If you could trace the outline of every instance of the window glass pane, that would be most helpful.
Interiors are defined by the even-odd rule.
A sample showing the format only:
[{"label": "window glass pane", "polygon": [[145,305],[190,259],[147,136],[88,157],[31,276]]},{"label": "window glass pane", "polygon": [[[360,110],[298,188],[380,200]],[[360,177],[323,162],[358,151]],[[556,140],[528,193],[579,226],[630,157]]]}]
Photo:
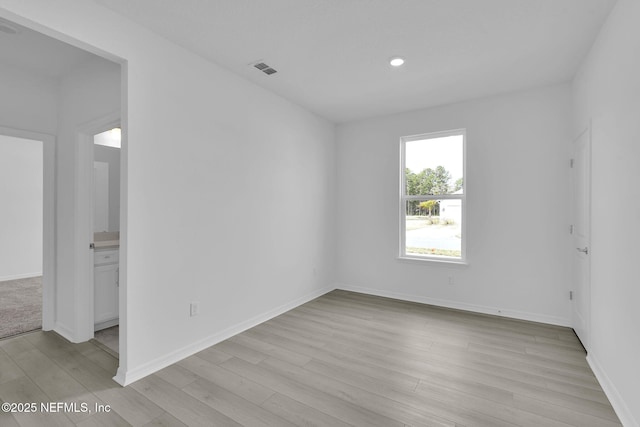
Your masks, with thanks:
[{"label": "window glass pane", "polygon": [[457,258],[461,258],[462,227],[462,199],[442,200],[406,201],[405,255],[418,256],[439,256]]},{"label": "window glass pane", "polygon": [[406,195],[462,194],[463,190],[463,134],[450,136],[433,138],[405,142],[405,173]]}]

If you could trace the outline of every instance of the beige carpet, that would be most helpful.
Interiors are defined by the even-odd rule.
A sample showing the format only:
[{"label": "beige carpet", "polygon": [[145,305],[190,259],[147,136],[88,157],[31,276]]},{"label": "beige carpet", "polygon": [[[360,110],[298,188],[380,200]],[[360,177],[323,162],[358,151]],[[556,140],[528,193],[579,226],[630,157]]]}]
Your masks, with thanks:
[{"label": "beige carpet", "polygon": [[4,338],[10,336],[42,328],[42,277],[31,278],[6,281],[0,282],[0,338]]}]

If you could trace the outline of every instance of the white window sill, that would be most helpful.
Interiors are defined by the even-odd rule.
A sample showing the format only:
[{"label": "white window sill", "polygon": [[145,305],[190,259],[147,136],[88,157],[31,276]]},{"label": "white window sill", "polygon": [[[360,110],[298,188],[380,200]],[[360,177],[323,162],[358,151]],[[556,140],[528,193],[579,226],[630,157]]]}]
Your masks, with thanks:
[{"label": "white window sill", "polygon": [[412,263],[431,263],[435,265],[458,266],[462,267],[466,267],[470,264],[465,260],[452,260],[443,258],[429,257],[418,257],[404,256],[400,256],[396,258],[398,261]]}]

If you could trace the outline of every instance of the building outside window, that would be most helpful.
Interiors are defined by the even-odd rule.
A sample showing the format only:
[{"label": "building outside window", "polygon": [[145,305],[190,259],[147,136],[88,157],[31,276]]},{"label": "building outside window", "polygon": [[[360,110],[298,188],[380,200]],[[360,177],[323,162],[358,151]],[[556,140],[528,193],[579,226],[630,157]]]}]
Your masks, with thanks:
[{"label": "building outside window", "polygon": [[465,262],[465,200],[466,196],[465,179],[465,151],[466,137],[465,130],[449,131],[410,136],[401,138],[400,217],[400,258],[404,258],[456,262]]}]

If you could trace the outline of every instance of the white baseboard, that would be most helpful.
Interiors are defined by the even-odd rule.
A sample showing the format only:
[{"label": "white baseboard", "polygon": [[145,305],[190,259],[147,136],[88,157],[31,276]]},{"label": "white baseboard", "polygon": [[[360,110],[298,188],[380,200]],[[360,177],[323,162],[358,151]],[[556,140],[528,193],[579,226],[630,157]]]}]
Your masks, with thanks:
[{"label": "white baseboard", "polygon": [[624,400],[603,369],[599,361],[590,352],[586,358],[588,363],[601,386],[621,422],[624,427],[640,427],[640,421],[634,418],[629,407]]},{"label": "white baseboard", "polygon": [[[115,382],[124,387],[131,383],[127,383],[126,373],[124,369],[123,368],[119,366],[117,370],[116,375],[112,378]],[[135,381],[130,381],[133,382]]]},{"label": "white baseboard", "polygon": [[42,272],[36,272],[32,273],[26,273],[15,275],[4,276],[0,276],[0,282],[4,281],[15,280],[37,277],[38,277],[42,276]]},{"label": "white baseboard", "polygon": [[333,290],[335,288],[330,286],[310,293],[297,299],[261,314],[196,342],[146,363],[136,368],[122,372],[120,368],[113,379],[122,386],[126,386],[155,372],[207,348],[255,326]]},{"label": "white baseboard", "polygon": [[55,327],[54,325],[53,331],[57,333],[69,341],[73,343],[77,343],[79,341],[76,341],[74,335],[70,329],[58,322],[56,322]]},{"label": "white baseboard", "polygon": [[115,318],[107,321],[94,324],[94,332],[100,331],[100,330],[112,327],[119,325],[119,318]]},{"label": "white baseboard", "polygon": [[454,301],[393,292],[371,288],[350,285],[342,283],[338,283],[334,288],[338,289],[407,301],[420,303],[443,307],[499,316],[548,324],[567,327],[571,327],[571,323],[570,319],[540,314],[494,307],[477,305]]}]

